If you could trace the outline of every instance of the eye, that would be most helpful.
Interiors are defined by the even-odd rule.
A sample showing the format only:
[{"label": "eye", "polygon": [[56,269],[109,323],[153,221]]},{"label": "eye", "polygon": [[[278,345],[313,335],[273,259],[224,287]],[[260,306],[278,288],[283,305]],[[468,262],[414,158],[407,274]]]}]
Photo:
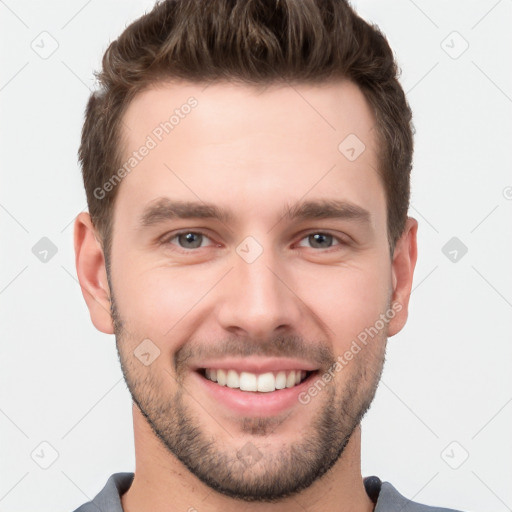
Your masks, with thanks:
[{"label": "eye", "polygon": [[[162,240],[162,244],[167,244],[178,245],[179,248],[184,249],[197,249],[204,246],[209,244],[202,244],[206,240],[211,240],[206,235],[200,232],[188,231],[183,232],[174,234],[172,236]],[[174,240],[178,240],[176,244],[173,243]]]},{"label": "eye", "polygon": [[[207,235],[201,232],[191,231],[182,231],[162,239],[161,244],[166,245],[170,244],[188,252],[195,249],[208,246],[208,241],[213,242]],[[308,234],[302,238],[298,245],[305,248],[304,241],[309,244],[312,249],[329,249],[333,247],[348,245],[342,238],[323,232],[314,232]]]},{"label": "eye", "polygon": [[[333,246],[333,241],[337,243],[335,245],[345,245],[345,243],[340,239],[330,234],[321,232],[317,232],[313,233],[310,233],[301,240],[306,240],[314,248],[324,249],[328,249]],[[300,242],[299,246],[303,246]]]}]

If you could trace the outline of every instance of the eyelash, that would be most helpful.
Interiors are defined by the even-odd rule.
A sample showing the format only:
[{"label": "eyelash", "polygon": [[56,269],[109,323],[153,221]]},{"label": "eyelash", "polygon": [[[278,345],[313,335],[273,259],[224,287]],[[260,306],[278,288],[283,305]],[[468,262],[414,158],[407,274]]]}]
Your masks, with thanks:
[{"label": "eyelash", "polygon": [[[326,231],[320,231],[311,231],[303,235],[300,241],[301,241],[310,236],[316,234],[320,234],[330,236],[339,243],[326,249],[317,249],[316,253],[317,252],[324,252],[322,253],[331,252],[337,250],[341,247],[349,245],[347,241]],[[160,243],[162,245],[175,245],[170,242],[175,239],[181,235],[188,234],[198,234],[203,236],[211,240],[211,239],[205,232],[201,231],[184,230],[179,232],[174,233],[170,236],[164,236]],[[176,245],[176,250],[183,253],[192,253],[205,247],[201,247],[190,249],[185,249]],[[310,249],[316,249],[315,247]]]}]

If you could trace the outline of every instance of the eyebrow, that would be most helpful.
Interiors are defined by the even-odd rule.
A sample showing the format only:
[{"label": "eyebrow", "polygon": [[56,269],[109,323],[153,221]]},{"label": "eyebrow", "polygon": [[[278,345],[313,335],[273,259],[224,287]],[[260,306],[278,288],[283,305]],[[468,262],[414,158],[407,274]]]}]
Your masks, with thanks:
[{"label": "eyebrow", "polygon": [[323,219],[347,219],[365,222],[369,222],[371,216],[369,211],[355,204],[340,200],[335,200],[323,199],[321,200],[314,200],[302,202],[297,202],[290,206],[287,206],[287,212],[283,215],[290,220],[300,220]]},{"label": "eyebrow", "polygon": [[141,227],[149,227],[167,220],[180,219],[216,219],[226,224],[234,219],[230,212],[211,203],[175,200],[167,198],[160,198],[153,202],[145,208],[140,218],[140,223]]},{"label": "eyebrow", "polygon": [[[169,220],[180,219],[214,219],[226,223],[231,223],[235,218],[231,211],[211,203],[190,201],[173,200],[169,198],[163,197],[149,204],[142,213],[139,223],[142,228],[153,226]],[[370,221],[370,212],[362,207],[346,201],[330,199],[321,199],[319,200],[299,201],[290,205],[286,204],[281,217],[290,221],[294,220],[299,221],[318,219],[345,219],[358,221],[366,223]]]}]

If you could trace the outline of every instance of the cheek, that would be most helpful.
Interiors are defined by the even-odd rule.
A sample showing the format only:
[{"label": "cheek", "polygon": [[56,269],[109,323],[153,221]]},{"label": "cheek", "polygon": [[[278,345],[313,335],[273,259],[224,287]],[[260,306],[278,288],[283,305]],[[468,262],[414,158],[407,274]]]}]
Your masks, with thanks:
[{"label": "cheek", "polygon": [[118,302],[121,313],[133,327],[133,331],[150,338],[161,340],[173,330],[179,328],[179,322],[187,315],[192,313],[219,278],[212,270],[202,272],[189,268],[183,268],[147,267],[141,271],[144,266],[144,262],[137,262],[133,259],[129,266],[125,265],[123,277],[118,279],[118,283],[115,287],[116,295],[120,295]]},{"label": "cheek", "polygon": [[365,329],[375,325],[381,314],[385,312],[388,305],[390,284],[385,269],[377,265],[372,267],[359,267],[331,269],[323,275],[319,274],[311,279],[311,290],[317,290],[313,293],[309,292],[309,299],[305,301],[322,319],[329,328],[328,334],[332,336],[338,346],[336,347],[338,351],[343,349]]}]

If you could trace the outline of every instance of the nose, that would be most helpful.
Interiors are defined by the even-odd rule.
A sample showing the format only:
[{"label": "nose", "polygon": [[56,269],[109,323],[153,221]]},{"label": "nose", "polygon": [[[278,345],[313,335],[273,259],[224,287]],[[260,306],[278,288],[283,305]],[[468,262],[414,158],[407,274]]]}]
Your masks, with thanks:
[{"label": "nose", "polygon": [[227,331],[257,339],[265,339],[282,329],[297,329],[300,321],[304,305],[294,290],[294,283],[290,269],[277,258],[271,250],[265,250],[254,262],[247,262],[237,254],[234,255],[234,267],[226,276],[219,299],[220,303],[217,310],[219,323]]}]

